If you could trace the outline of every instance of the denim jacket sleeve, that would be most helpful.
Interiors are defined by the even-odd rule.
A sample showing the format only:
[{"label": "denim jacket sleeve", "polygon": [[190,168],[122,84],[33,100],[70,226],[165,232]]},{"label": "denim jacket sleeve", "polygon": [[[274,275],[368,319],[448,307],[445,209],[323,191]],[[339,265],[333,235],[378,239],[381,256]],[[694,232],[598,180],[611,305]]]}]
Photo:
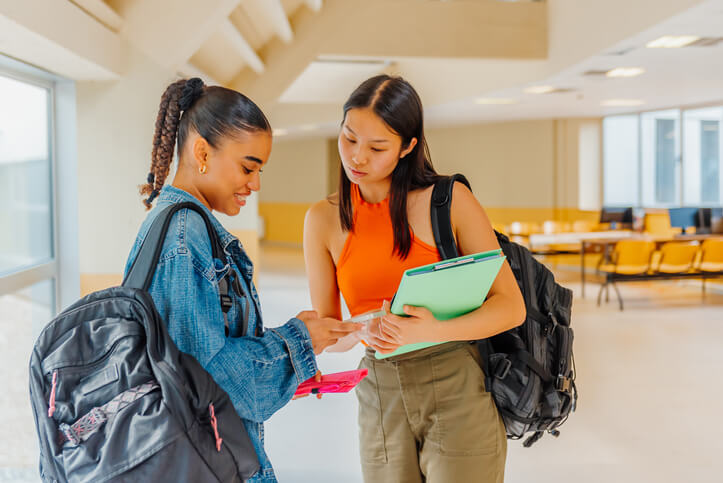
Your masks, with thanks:
[{"label": "denim jacket sleeve", "polygon": [[229,266],[217,271],[210,254],[210,242],[200,217],[194,213],[188,216],[188,225],[200,223],[198,230],[187,227],[176,246],[164,247],[150,290],[161,316],[166,322],[170,335],[180,350],[194,356],[228,394],[241,418],[256,422],[263,422],[290,400],[299,384],[316,373],[317,368],[311,340],[305,324],[294,317],[282,326],[263,331],[261,336],[225,337],[224,322],[219,299],[217,280]]}]

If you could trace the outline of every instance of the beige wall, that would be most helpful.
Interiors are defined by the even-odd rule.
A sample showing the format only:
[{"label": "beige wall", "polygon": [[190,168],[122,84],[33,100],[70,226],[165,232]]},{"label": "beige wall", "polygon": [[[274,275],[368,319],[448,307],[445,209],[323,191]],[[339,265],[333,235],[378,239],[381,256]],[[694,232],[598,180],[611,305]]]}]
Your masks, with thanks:
[{"label": "beige wall", "polygon": [[[102,285],[118,279],[140,224],[147,215],[137,188],[143,183],[149,170],[151,141],[160,97],[167,85],[176,79],[175,72],[161,68],[139,53],[131,51],[127,73],[117,81],[103,82],[77,82],[78,145],[79,231],[81,284],[88,287],[88,280],[100,280]],[[258,207],[256,196],[252,196],[240,215],[232,218],[222,215],[217,216],[229,230],[243,233],[256,232]],[[101,288],[96,284],[91,284],[93,288]],[[255,237],[248,244],[253,246]]]},{"label": "beige wall", "polygon": [[310,205],[326,196],[328,187],[328,141],[324,138],[316,138],[288,141],[275,138],[269,163],[264,169],[260,194],[259,212],[264,224],[264,238],[271,241],[290,243],[301,243],[304,216]]},{"label": "beige wall", "polygon": [[542,120],[470,125],[428,130],[426,134],[433,162],[438,171],[445,174],[462,173],[468,178],[477,197],[484,206],[545,208],[554,206],[554,157],[555,153],[554,120]]}]

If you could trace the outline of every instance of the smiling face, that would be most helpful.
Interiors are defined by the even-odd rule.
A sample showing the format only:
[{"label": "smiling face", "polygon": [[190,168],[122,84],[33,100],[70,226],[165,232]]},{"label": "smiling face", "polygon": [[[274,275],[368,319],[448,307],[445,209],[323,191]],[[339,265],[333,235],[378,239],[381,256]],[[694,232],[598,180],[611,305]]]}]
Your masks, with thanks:
[{"label": "smiling face", "polygon": [[351,182],[357,184],[375,183],[385,180],[390,177],[400,159],[412,150],[417,141],[413,139],[407,147],[402,145],[403,139],[397,134],[370,108],[355,108],[349,110],[346,114],[338,140],[339,151],[345,173]]},{"label": "smiling face", "polygon": [[[247,198],[252,192],[260,190],[260,174],[270,155],[271,147],[271,135],[263,130],[253,132],[243,132],[236,136],[225,136],[217,148],[213,148],[201,137],[196,134],[190,140],[192,145],[194,165],[193,183],[201,199],[210,209],[232,216],[236,215],[246,203]],[[200,173],[198,169],[202,170],[205,165],[205,173]]]}]

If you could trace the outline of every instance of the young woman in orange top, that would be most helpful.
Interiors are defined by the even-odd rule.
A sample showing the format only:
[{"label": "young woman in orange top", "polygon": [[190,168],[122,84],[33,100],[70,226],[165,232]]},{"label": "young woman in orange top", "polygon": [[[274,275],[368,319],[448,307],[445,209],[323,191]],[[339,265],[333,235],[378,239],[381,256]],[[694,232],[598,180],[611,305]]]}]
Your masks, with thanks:
[{"label": "young woman in orange top", "polygon": [[[477,350],[468,341],[488,337],[521,324],[525,317],[524,302],[509,265],[505,262],[484,303],[478,310],[441,323],[424,307],[404,307],[408,318],[389,315],[370,324],[366,354],[359,366],[369,369],[369,375],[358,387],[361,460],[365,482],[402,482],[503,481],[506,452],[505,430],[490,394],[485,391]],[[402,78],[380,75],[363,82],[347,100],[338,144],[342,165],[338,192],[312,206],[305,219],[304,250],[313,307],[323,317],[341,318],[340,292],[353,316],[388,305],[405,270],[440,260],[434,242],[430,218],[430,203],[433,186],[439,175],[434,171],[424,136],[422,103],[412,86]],[[470,254],[499,248],[489,218],[470,190],[458,183],[454,186],[451,213],[453,231],[461,254]],[[418,342],[446,342],[429,348],[379,360],[374,355],[375,350],[387,354],[402,345]]]}]

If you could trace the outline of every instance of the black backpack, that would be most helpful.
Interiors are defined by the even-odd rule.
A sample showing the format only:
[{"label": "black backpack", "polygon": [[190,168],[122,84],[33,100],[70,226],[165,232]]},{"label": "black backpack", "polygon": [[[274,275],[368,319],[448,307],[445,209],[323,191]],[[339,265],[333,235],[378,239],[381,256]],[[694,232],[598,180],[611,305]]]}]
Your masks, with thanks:
[{"label": "black backpack", "polygon": [[[566,421],[570,412],[575,410],[577,398],[573,352],[572,353],[573,331],[570,327],[572,292],[556,283],[552,272],[534,258],[529,250],[509,240],[505,235],[495,232],[499,243],[513,272],[526,304],[527,316],[522,325],[489,338],[475,341],[481,355],[487,390],[491,393],[505,424],[508,438],[520,439],[527,433],[532,433],[523,444],[527,448],[542,437],[545,431],[555,436],[559,435],[557,427]],[[450,222],[450,209],[454,182],[459,181],[471,189],[465,176],[457,174],[438,181],[433,190],[431,206],[431,219],[436,245],[442,259],[459,257]]]},{"label": "black backpack", "polygon": [[[193,357],[178,350],[169,335],[148,292],[172,215],[182,208],[192,209],[204,218],[215,258],[226,260],[217,235],[206,213],[194,203],[185,202],[165,208],[155,219],[122,286],[115,287],[89,294],[61,313],[40,333],[30,360],[30,397],[39,440],[41,478],[47,482],[121,482],[154,481],[194,482],[205,481],[238,482],[250,478],[260,467],[253,445],[229,397]],[[223,312],[230,308],[227,278],[219,282]]]}]

